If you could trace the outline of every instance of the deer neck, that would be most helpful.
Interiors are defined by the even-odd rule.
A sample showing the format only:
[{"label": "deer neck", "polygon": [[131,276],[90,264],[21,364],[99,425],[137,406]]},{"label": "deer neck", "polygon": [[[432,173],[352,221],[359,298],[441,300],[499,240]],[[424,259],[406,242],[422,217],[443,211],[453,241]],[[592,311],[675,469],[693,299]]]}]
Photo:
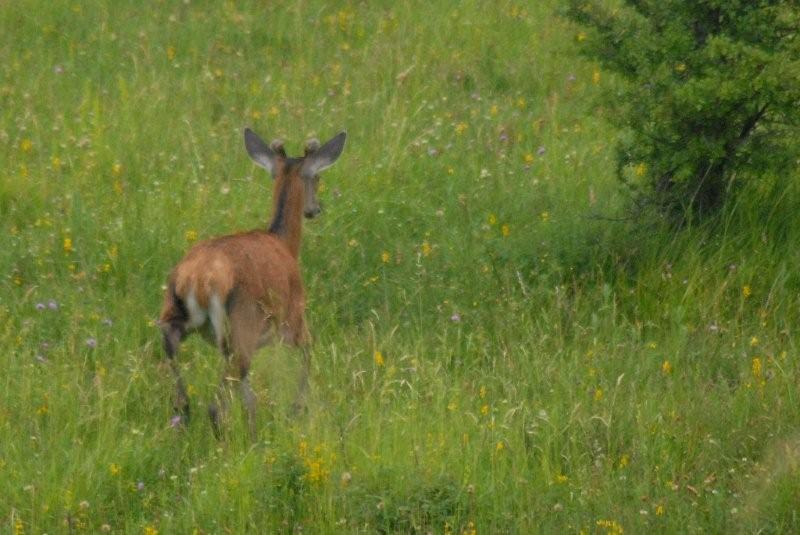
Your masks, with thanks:
[{"label": "deer neck", "polygon": [[304,187],[301,179],[296,176],[287,176],[276,182],[273,194],[273,216],[267,231],[285,243],[293,257],[298,258],[301,244],[304,195]]}]

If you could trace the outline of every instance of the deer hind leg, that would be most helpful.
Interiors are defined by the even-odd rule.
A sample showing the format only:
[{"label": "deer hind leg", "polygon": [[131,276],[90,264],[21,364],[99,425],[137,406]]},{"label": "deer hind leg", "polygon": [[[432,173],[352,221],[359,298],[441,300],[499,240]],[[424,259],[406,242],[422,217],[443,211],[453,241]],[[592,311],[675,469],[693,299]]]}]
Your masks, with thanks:
[{"label": "deer hind leg", "polygon": [[180,343],[186,334],[188,315],[185,305],[175,292],[174,286],[170,285],[170,292],[165,296],[164,304],[159,322],[161,328],[164,348],[176,386],[174,404],[179,422],[185,425],[188,421],[190,415],[188,395],[184,381],[180,374],[180,370],[177,360],[177,354]]},{"label": "deer hind leg", "polygon": [[[220,338],[219,347],[225,361],[225,368],[217,397],[217,402],[210,405],[209,412],[214,430],[218,438],[221,436],[221,422],[227,409],[227,402],[231,395],[230,389],[234,384],[238,385],[247,417],[248,428],[251,438],[256,439],[256,423],[255,419],[256,397],[249,383],[248,376],[252,356],[257,349],[264,322],[259,308],[255,302],[242,298],[229,299],[227,315],[228,319],[228,332]],[[211,312],[212,326],[215,325],[214,314]]]},{"label": "deer hind leg", "polygon": [[291,336],[289,341],[295,346],[300,348],[302,352],[302,359],[298,382],[296,397],[291,407],[292,414],[297,415],[306,408],[306,394],[308,389],[311,357],[310,348],[310,336],[305,319],[303,308],[299,305],[291,312],[287,322]]}]

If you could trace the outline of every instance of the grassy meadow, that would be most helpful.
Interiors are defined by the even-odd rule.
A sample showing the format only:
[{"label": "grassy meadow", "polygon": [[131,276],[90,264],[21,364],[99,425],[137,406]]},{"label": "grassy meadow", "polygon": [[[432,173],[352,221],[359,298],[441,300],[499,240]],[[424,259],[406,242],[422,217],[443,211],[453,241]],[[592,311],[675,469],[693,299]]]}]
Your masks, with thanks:
[{"label": "grassy meadow", "polygon": [[[559,17],[560,2],[386,2],[25,0],[0,4],[0,507],[1,532],[263,533],[556,533],[797,532],[800,528],[800,409],[798,385],[800,223],[798,169],[748,185],[726,210],[707,224],[676,230],[656,222],[625,220],[626,197],[614,174],[614,132],[598,99],[616,80],[575,52],[580,30]],[[296,155],[306,138],[349,131],[344,155],[322,178],[323,215],[306,224],[301,258],[314,343],[308,411],[297,419],[289,414],[301,355],[288,347],[264,348],[254,363],[251,379],[258,395],[258,441],[249,441],[237,399],[224,441],[215,440],[205,413],[222,371],[220,356],[198,336],[183,344],[179,358],[191,397],[193,418],[186,431],[171,427],[173,385],[155,325],[167,272],[195,240],[267,225],[271,207],[271,179],[248,159],[241,138],[246,125],[268,140],[279,136]]]}]

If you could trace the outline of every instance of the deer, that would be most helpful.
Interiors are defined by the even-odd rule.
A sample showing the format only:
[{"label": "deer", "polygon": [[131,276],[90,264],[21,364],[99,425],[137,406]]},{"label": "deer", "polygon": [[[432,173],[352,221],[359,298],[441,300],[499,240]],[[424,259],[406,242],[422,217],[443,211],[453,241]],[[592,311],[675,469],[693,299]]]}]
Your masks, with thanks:
[{"label": "deer", "polygon": [[302,350],[302,362],[296,398],[291,408],[295,413],[303,409],[310,367],[310,336],[305,317],[305,293],[299,265],[303,218],[313,219],[323,211],[317,195],[321,172],[335,163],[344,149],[346,133],[341,132],[322,145],[316,138],[306,141],[303,157],[288,157],[282,141],[277,138],[268,145],[252,129],[244,128],[244,146],[253,162],[267,171],[273,178],[272,216],[268,227],[209,239],[195,244],[169,273],[159,323],[163,346],[175,383],[174,424],[184,426],[188,424],[190,413],[189,397],[177,360],[179,345],[190,334],[198,332],[218,349],[224,361],[224,369],[215,399],[207,407],[215,437],[220,438],[227,399],[231,397],[230,389],[237,384],[245,408],[249,434],[255,439],[256,397],[248,379],[252,359],[257,350],[270,343],[281,341]]}]

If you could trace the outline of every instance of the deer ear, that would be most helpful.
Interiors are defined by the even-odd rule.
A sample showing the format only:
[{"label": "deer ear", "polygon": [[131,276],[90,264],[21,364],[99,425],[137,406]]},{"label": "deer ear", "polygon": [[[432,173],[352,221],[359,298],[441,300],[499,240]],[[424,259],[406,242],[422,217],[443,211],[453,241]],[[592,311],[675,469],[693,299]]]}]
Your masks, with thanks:
[{"label": "deer ear", "polygon": [[346,132],[342,131],[320,147],[312,152],[307,152],[303,166],[303,173],[307,176],[314,176],[334,164],[343,151],[346,138]]},{"label": "deer ear", "polygon": [[275,162],[277,155],[258,135],[249,128],[245,128],[244,133],[244,137],[245,147],[250,157],[256,164],[265,169],[272,174],[275,168]]}]

